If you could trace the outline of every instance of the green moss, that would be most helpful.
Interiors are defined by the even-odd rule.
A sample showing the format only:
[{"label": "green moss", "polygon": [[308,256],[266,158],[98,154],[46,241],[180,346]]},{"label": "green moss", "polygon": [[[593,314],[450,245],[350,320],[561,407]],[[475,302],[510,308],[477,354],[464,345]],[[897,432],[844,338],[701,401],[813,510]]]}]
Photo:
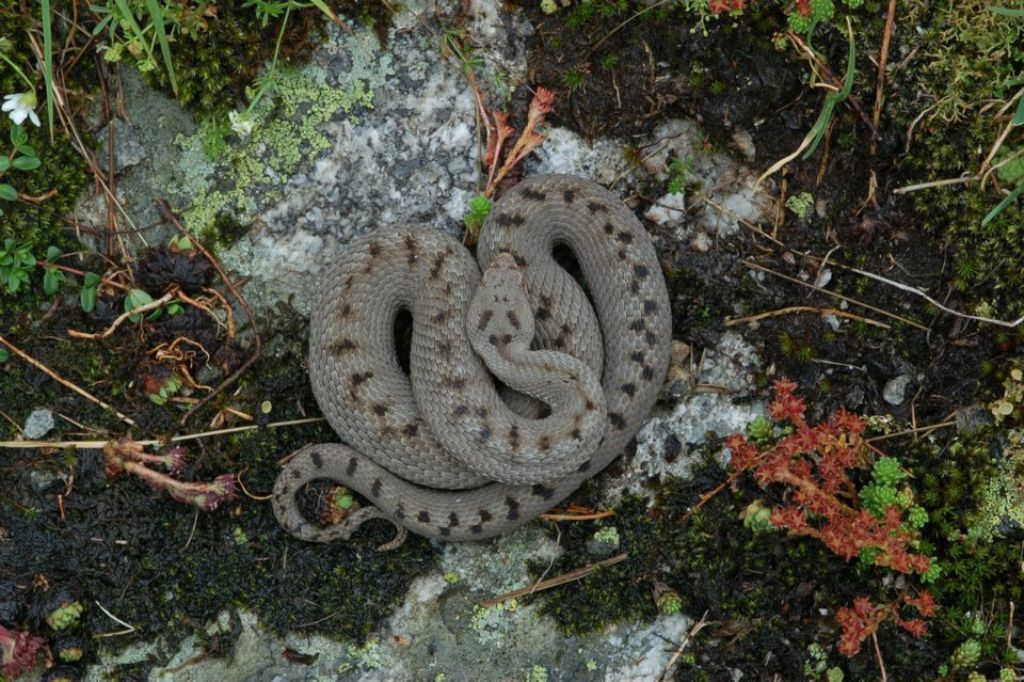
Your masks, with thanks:
[{"label": "green moss", "polygon": [[209,127],[219,125],[207,120],[193,136],[181,136],[175,141],[184,150],[181,165],[185,174],[185,191],[192,206],[183,216],[187,226],[205,240],[222,241],[224,225],[232,220],[231,216],[245,215],[253,210],[255,201],[271,202],[281,198],[283,186],[302,161],[330,148],[332,143],[317,127],[341,113],[356,121],[360,110],[372,108],[374,87],[379,87],[390,72],[390,59],[375,54],[375,46],[355,37],[352,42],[353,67],[339,86],[328,85],[328,73],[316,67],[281,72],[273,94],[262,101],[255,110],[256,126],[251,136],[226,147],[221,157],[212,162],[207,156],[204,143]]}]

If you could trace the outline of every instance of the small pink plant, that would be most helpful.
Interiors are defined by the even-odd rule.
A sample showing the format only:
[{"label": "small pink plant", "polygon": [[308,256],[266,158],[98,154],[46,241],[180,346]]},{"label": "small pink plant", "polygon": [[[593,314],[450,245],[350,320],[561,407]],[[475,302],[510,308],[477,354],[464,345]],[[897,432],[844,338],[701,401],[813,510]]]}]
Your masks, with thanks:
[{"label": "small pink plant", "polygon": [[0,624],[0,674],[7,679],[15,679],[22,673],[30,669],[34,664],[37,653],[45,641],[26,632],[8,630]]},{"label": "small pink plant", "polygon": [[174,475],[184,471],[186,449],[179,447],[169,448],[157,454],[145,453],[141,445],[129,440],[108,443],[104,450],[108,475],[114,475],[123,471],[130,473],[145,481],[156,489],[163,490],[177,501],[193,505],[203,511],[214,511],[221,503],[237,498],[239,484],[236,474],[224,474],[209,482],[185,482],[156,470],[146,465],[162,466]]}]

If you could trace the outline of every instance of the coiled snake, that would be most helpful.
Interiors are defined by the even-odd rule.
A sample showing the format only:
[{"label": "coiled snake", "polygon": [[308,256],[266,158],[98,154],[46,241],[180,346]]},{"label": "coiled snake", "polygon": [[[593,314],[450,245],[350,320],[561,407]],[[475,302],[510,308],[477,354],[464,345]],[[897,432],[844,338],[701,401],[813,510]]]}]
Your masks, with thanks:
[{"label": "coiled snake", "polygon": [[[668,366],[671,326],[668,293],[651,240],[633,213],[616,196],[595,183],[570,176],[549,175],[528,177],[497,202],[482,228],[477,249],[479,268],[462,244],[438,231],[416,226],[388,227],[357,239],[324,278],[311,321],[309,371],[314,393],[325,417],[346,444],[319,444],[300,449],[277,477],[272,504],[280,524],[293,536],[312,541],[346,539],[367,518],[383,518],[414,533],[450,540],[486,539],[527,522],[558,503],[615,459],[649,415]],[[307,521],[298,509],[294,494],[309,481],[323,478],[340,482],[373,502],[337,524],[323,528]],[[408,376],[398,362],[392,329],[403,308],[412,314],[413,326]],[[561,244],[571,249],[586,281],[586,290],[557,262],[552,251]]]}]

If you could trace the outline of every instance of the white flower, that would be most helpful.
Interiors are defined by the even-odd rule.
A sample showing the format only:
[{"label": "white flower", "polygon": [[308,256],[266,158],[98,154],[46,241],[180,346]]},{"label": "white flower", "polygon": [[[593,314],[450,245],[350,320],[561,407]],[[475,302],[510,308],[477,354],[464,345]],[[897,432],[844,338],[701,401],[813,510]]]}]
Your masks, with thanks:
[{"label": "white flower", "polygon": [[255,122],[248,111],[239,112],[231,111],[229,115],[230,126],[234,132],[243,137],[246,137],[251,134],[255,126]]},{"label": "white flower", "polygon": [[2,106],[2,111],[7,112],[10,118],[15,124],[21,125],[28,117],[36,127],[41,125],[40,119],[33,109],[37,103],[37,98],[34,92],[28,91],[29,92],[9,94],[4,96],[4,102]]}]

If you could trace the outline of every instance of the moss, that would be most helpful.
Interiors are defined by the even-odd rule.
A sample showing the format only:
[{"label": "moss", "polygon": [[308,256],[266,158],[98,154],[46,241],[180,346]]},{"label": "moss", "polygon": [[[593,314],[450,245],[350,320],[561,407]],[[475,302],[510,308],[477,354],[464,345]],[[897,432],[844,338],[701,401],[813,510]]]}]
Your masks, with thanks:
[{"label": "moss", "polygon": [[355,121],[360,110],[372,107],[374,87],[379,87],[390,70],[390,61],[386,56],[378,58],[372,45],[353,37],[353,67],[340,84],[332,86],[328,81],[328,74],[316,67],[281,72],[273,94],[261,101],[255,112],[256,128],[250,137],[226,147],[221,157],[214,161],[207,158],[204,141],[210,127],[218,125],[207,120],[193,136],[181,136],[175,141],[184,151],[181,165],[185,176],[185,191],[192,206],[183,216],[187,226],[203,239],[216,242],[231,218],[251,212],[256,201],[271,202],[282,198],[282,188],[303,160],[329,149],[332,143],[317,127],[341,113]]}]

